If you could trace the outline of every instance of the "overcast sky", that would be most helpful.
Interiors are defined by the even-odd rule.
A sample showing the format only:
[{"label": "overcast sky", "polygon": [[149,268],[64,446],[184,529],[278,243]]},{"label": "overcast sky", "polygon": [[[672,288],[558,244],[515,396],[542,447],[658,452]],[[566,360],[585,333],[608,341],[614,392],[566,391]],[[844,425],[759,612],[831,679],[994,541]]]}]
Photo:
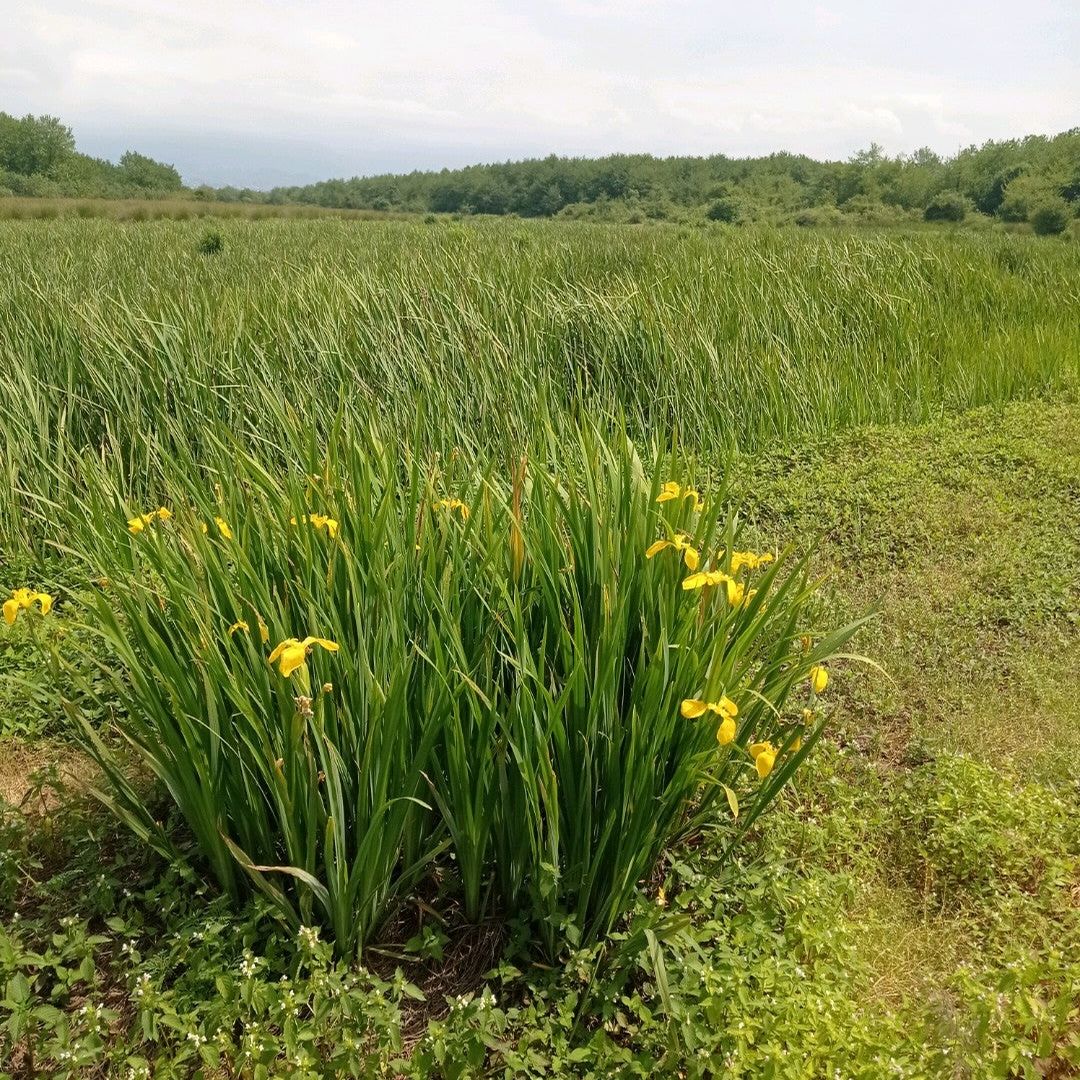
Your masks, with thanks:
[{"label": "overcast sky", "polygon": [[893,153],[926,145],[948,154],[972,142],[1080,126],[1080,0],[713,0],[546,0],[348,2],[323,0],[0,0],[0,111],[56,114],[73,127],[80,150],[113,159],[130,147],[175,164],[188,182],[261,186],[548,154],[593,155],[614,152],[758,154],[783,149],[835,159],[878,141]]}]

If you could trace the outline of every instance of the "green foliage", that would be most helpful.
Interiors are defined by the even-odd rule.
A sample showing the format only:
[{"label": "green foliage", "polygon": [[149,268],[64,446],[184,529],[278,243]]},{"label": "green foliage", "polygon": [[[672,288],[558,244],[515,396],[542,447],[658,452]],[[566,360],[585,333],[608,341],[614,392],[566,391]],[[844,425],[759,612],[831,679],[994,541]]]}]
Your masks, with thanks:
[{"label": "green foliage", "polygon": [[1052,183],[1048,178],[1020,172],[1005,188],[997,213],[1001,219],[1008,222],[1028,222],[1034,205],[1056,194]]},{"label": "green foliage", "polygon": [[834,226],[845,223],[845,215],[837,208],[833,206],[825,206],[800,210],[794,214],[792,220],[794,224],[803,227]]},{"label": "green foliage", "polygon": [[870,195],[855,195],[842,204],[839,210],[843,220],[870,227],[890,227],[913,224],[912,212],[894,204],[887,204]]},{"label": "green foliage", "polygon": [[64,630],[53,615],[42,617],[36,609],[22,615],[14,626],[9,627],[0,622],[0,737],[34,737],[50,733],[59,718],[56,709],[54,676],[44,661],[50,649],[58,646]]},{"label": "green foliage", "polygon": [[[568,950],[555,968],[527,966],[510,943],[482,980],[447,988],[439,964],[393,947],[366,969],[342,963],[311,928],[280,935],[257,904],[236,913],[202,889],[184,865],[165,865],[109,831],[77,801],[56,815],[48,859],[63,873],[43,869],[41,831],[4,818],[4,848],[22,869],[36,866],[23,917],[0,925],[0,986],[6,1003],[0,1053],[25,1071],[74,1076],[93,1068],[161,1077],[186,1076],[199,1067],[267,1076],[378,1075],[466,1077],[665,1074],[676,1069],[704,1080],[721,1060],[732,1073],[798,1079],[834,1071],[867,1080],[889,1073],[940,1076],[958,1062],[975,1075],[1002,1078],[1077,1067],[1077,915],[1067,891],[1080,851],[1066,801],[1041,787],[1004,785],[987,769],[947,756],[917,769],[908,783],[875,783],[873,769],[834,749],[818,757],[797,798],[777,813],[737,862],[723,861],[712,843],[680,849],[668,864],[663,901],[639,898],[626,931],[592,947]],[[875,844],[906,836],[902,861],[887,847],[889,872],[908,874],[916,906],[925,866],[957,883],[966,910],[975,900],[980,936],[967,962],[896,1002],[877,997],[883,973],[874,952],[878,935],[913,936],[921,929],[869,923],[860,911],[859,881]],[[956,946],[957,926],[930,916],[930,949],[938,955]],[[1059,830],[1049,870],[1037,868],[1046,825]],[[977,825],[1007,830],[989,844]],[[1030,869],[1045,883],[1031,894]],[[970,889],[966,875],[974,865],[979,883]]]},{"label": "green foliage", "polygon": [[[402,460],[379,438],[348,429],[284,476],[223,444],[202,466],[219,463],[216,506],[198,491],[201,469],[174,466],[164,489],[176,521],[155,518],[129,537],[115,488],[91,481],[91,502],[74,497],[67,541],[111,583],[94,604],[91,623],[113,650],[106,698],[123,704],[125,739],[170,792],[216,880],[234,898],[253,885],[271,898],[289,925],[325,924],[344,954],[363,946],[395,900],[445,848],[451,853],[467,918],[481,918],[487,905],[529,921],[550,956],[565,940],[594,942],[614,929],[665,848],[726,797],[746,827],[768,805],[809,750],[820,728],[803,723],[808,671],[841,649],[853,626],[804,649],[797,642],[809,590],[799,568],[780,560],[756,575],[731,563],[739,537],[733,521],[718,528],[719,499],[699,514],[692,498],[657,504],[662,469],[682,475],[684,462],[661,455],[645,471],[626,443],[584,439],[537,447],[510,484],[471,466],[435,478],[419,452]],[[108,802],[140,836],[168,854],[171,844],[102,741],[86,726],[84,738],[113,786]],[[649,557],[650,544],[686,533],[703,554],[702,566],[731,575],[731,586],[687,591],[682,553],[674,547]],[[266,662],[270,644],[311,635],[332,640],[341,652],[317,649],[291,682]],[[726,696],[739,703],[738,733],[718,749],[716,721],[680,717],[685,697],[717,702]],[[746,748],[770,742],[777,766],[762,783]]]},{"label": "green foliage", "polygon": [[224,248],[225,244],[222,232],[218,229],[208,229],[203,232],[199,239],[197,249],[200,254],[208,256],[219,254]]},{"label": "green foliage", "polygon": [[54,175],[61,163],[74,153],[74,139],[70,128],[65,127],[56,117],[26,115],[21,120],[0,111],[0,168],[23,177],[39,176],[46,177]]},{"label": "green foliage", "polygon": [[[0,619],[0,740],[15,738],[31,745],[39,738],[58,735],[68,728],[57,695],[77,696],[76,682],[97,679],[95,664],[82,662],[89,642],[69,618],[76,608],[71,598],[73,590],[88,587],[84,578],[70,577],[63,567],[52,561],[44,574],[36,559],[0,548],[0,602],[19,587],[48,593],[54,601],[50,613],[42,616],[39,603],[20,612],[12,626]],[[59,654],[67,665],[79,670],[76,681],[61,671],[52,659]],[[89,716],[96,721],[102,716],[89,701],[84,701]]]},{"label": "green foliage", "polygon": [[125,152],[117,165],[76,152],[73,132],[55,117],[26,115],[21,120],[0,111],[0,186],[17,195],[40,197],[70,196],[121,197],[172,192],[181,189],[181,178],[174,168],[132,151]]},{"label": "green foliage", "polygon": [[1034,206],[1030,213],[1030,220],[1033,232],[1037,235],[1043,236],[1060,234],[1065,231],[1070,219],[1069,206],[1062,198],[1052,198],[1043,201]]},{"label": "green foliage", "polygon": [[137,187],[154,191],[166,192],[179,190],[182,185],[180,174],[172,165],[166,165],[134,151],[127,151],[120,157],[119,166],[125,179]]},{"label": "green foliage", "polygon": [[[1076,382],[1080,319],[1067,284],[1078,272],[1080,249],[1013,236],[882,236],[739,229],[718,246],[707,230],[653,230],[523,222],[377,222],[356,231],[333,221],[217,223],[228,252],[209,269],[194,252],[205,224],[149,222],[134,228],[106,221],[62,220],[43,247],[36,223],[0,222],[0,249],[11,272],[0,279],[0,351],[16,360],[0,384],[0,418],[6,435],[0,515],[8,535],[47,535],[49,511],[24,493],[63,502],[81,473],[77,448],[93,446],[134,479],[133,500],[152,499],[159,463],[202,447],[209,419],[226,425],[241,445],[289,446],[291,423],[281,423],[284,402],[324,439],[338,407],[355,422],[376,414],[392,426],[411,428],[418,413],[433,450],[502,448],[505,430],[531,431],[538,415],[605,415],[615,402],[635,439],[677,428],[687,448],[705,451],[786,442],[857,424],[930,418],[942,410],[1043,393]],[[55,387],[78,387],[59,411]]]},{"label": "green foliage", "polygon": [[[968,147],[949,160],[926,148],[891,159],[877,143],[846,161],[817,161],[802,155],[776,153],[760,158],[735,159],[724,156],[655,158],[649,155],[614,155],[597,159],[551,157],[458,169],[329,180],[306,186],[259,190],[202,186],[191,194],[200,201],[251,204],[303,204],[348,210],[471,215],[556,216],[627,222],[700,220],[703,213],[723,215],[712,220],[781,223],[809,209],[837,207],[866,224],[905,223],[929,210],[928,220],[962,220],[954,217],[935,217],[935,200],[954,192],[983,214],[1016,222],[1022,186],[1029,183],[1074,205],[1080,198],[1080,129],[1049,136],[1031,136]],[[142,194],[158,197],[181,189],[176,169],[130,150],[115,164],[75,153],[70,131],[52,117],[16,119],[0,113],[0,187],[25,196],[126,197]]]},{"label": "green foliage", "polygon": [[[829,684],[840,711],[807,763],[730,859],[725,801],[714,807],[720,827],[672,848],[654,879],[643,884],[627,923],[596,944],[563,952],[552,967],[528,964],[512,923],[501,951],[477,950],[475,930],[434,918],[428,894],[367,951],[365,970],[336,960],[311,932],[283,933],[260,900],[237,910],[181,863],[169,865],[71,794],[43,816],[0,815],[0,999],[0,1027],[19,1015],[18,1047],[0,1030],[0,1061],[17,1075],[191,1075],[201,1065],[208,1074],[458,1076],[714,1076],[719,1063],[734,1076],[972,1076],[1005,1079],[1071,1075],[1080,1065],[1076,987],[1080,982],[1080,843],[1075,814],[1080,543],[1074,524],[1080,408],[1066,403],[1024,402],[918,427],[863,430],[741,458],[730,475],[757,541],[821,536],[814,567],[830,581],[811,613],[826,626],[874,604],[884,611],[862,634],[891,677],[867,668]],[[1009,275],[1046,281],[1040,246],[1020,236],[992,250]],[[57,571],[8,561],[17,581],[55,580]],[[219,534],[204,539],[194,516],[177,532],[194,547],[223,544]],[[437,466],[436,477],[462,476],[460,457]],[[182,848],[189,838],[157,807],[169,833]],[[114,659],[89,637],[84,647],[111,665]],[[453,958],[481,956],[463,975]],[[65,582],[86,577],[70,566]]]},{"label": "green foliage", "polygon": [[647,203],[674,208],[666,217],[677,217],[679,208],[697,212],[733,197],[746,220],[775,220],[812,207],[845,206],[853,199],[874,207],[892,207],[904,213],[924,211],[941,193],[956,192],[987,216],[999,212],[1007,186],[1023,173],[1037,178],[1071,201],[1080,198],[1080,131],[1073,130],[1051,137],[1034,135],[1021,140],[991,141],[945,160],[925,148],[905,157],[890,158],[876,145],[844,162],[820,162],[801,155],[778,153],[755,159],[735,159],[724,156],[655,158],[648,155],[616,155],[595,159],[557,157],[394,176],[336,179],[302,187],[279,188],[266,195],[251,191],[221,191],[220,198],[265,199],[341,207],[391,208],[448,213],[516,214],[527,217],[556,215],[573,206],[573,215],[626,220],[626,214],[649,216],[641,207]]},{"label": "green foliage", "polygon": [[906,814],[899,822],[898,846],[904,859],[915,864],[913,871],[925,893],[943,909],[972,904],[995,911],[1010,894],[1018,898],[1050,897],[1070,888],[1080,849],[1080,829],[1069,801],[1052,795],[1043,785],[1011,786],[1004,790],[1000,773],[985,765],[957,756],[914,769],[907,779]]},{"label": "green foliage", "polygon": [[739,217],[739,205],[732,197],[719,198],[708,206],[706,216],[709,220],[727,223],[735,223]]},{"label": "green foliage", "polygon": [[925,221],[944,222],[958,222],[963,221],[967,214],[968,208],[967,200],[960,194],[953,192],[943,192],[935,197],[926,207],[923,214]]}]

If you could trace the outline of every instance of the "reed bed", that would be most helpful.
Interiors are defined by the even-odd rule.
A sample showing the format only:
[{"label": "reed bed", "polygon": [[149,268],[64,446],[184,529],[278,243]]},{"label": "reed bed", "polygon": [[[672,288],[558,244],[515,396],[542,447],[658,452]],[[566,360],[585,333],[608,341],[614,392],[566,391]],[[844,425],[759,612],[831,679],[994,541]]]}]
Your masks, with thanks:
[{"label": "reed bed", "polygon": [[723,230],[707,232],[535,223],[276,221],[218,223],[225,247],[217,256],[200,255],[198,222],[153,222],[132,227],[106,221],[0,222],[0,415],[6,438],[0,519],[8,536],[24,521],[22,491],[55,498],[83,452],[105,453],[134,484],[151,485],[151,454],[197,453],[206,431],[220,424],[243,445],[286,451],[296,431],[322,436],[338,414],[413,427],[418,414],[433,447],[511,447],[545,415],[555,423],[621,414],[631,435],[678,439],[713,456],[865,423],[923,420],[945,411],[1075,387],[1080,373],[1080,247],[1013,236],[829,235]]}]

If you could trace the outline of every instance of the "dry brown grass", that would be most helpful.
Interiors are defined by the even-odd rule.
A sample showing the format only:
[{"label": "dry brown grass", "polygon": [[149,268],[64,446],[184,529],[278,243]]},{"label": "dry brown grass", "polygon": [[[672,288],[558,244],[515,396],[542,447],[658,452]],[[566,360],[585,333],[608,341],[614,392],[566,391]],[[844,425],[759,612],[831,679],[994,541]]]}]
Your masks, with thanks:
[{"label": "dry brown grass", "polygon": [[21,808],[26,814],[45,814],[57,807],[60,793],[55,785],[49,782],[48,771],[54,768],[59,782],[69,791],[82,791],[93,779],[97,771],[92,762],[69,746],[58,742],[45,741],[30,745],[18,740],[4,740],[0,745],[0,803]]},{"label": "dry brown grass", "polygon": [[344,210],[302,205],[280,205],[207,201],[189,198],[132,199],[76,198],[43,198],[10,196],[0,198],[0,220],[53,220],[59,218],[102,218],[133,222],[155,220],[186,220],[200,218],[228,218],[254,220],[273,218],[299,219],[334,218],[349,220],[380,220],[405,217],[409,215],[368,210]]}]

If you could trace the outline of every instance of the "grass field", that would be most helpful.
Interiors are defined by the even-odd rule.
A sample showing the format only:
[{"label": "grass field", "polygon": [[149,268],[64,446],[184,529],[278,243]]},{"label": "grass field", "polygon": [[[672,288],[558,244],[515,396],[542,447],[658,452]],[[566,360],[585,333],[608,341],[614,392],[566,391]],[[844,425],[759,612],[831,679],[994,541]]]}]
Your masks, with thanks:
[{"label": "grass field", "polygon": [[[1067,1077],[1080,1071],[1080,529],[1080,247],[1010,235],[643,230],[570,224],[308,221],[215,222],[222,250],[200,252],[205,222],[0,221],[0,416],[6,436],[0,506],[1,587],[45,592],[0,632],[0,950],[0,1075],[429,1076]],[[267,664],[264,652],[293,634],[319,636],[293,675]],[[718,585],[688,588],[691,546]],[[739,571],[733,550],[777,557]],[[699,693],[719,719],[687,720]],[[697,495],[656,501],[672,479]]]}]

